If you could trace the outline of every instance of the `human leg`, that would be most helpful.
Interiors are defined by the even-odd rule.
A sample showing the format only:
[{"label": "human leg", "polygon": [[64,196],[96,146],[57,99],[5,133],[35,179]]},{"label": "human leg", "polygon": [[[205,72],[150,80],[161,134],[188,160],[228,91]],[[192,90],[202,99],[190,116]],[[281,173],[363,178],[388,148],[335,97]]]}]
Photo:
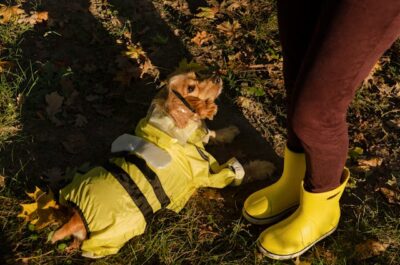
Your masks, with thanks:
[{"label": "human leg", "polygon": [[321,19],[325,19],[314,36],[312,45],[308,51],[295,84],[295,97],[292,122],[293,131],[300,140],[306,154],[307,169],[304,184],[301,188],[300,206],[293,215],[281,222],[267,229],[260,235],[258,243],[263,253],[272,258],[279,259],[293,258],[300,255],[319,241],[334,231],[339,221],[340,215],[339,200],[349,176],[348,171],[343,169],[346,160],[348,143],[346,116],[348,106],[353,97],[357,87],[365,77],[382,54],[400,34],[400,2],[393,0],[387,0],[379,3],[373,0],[357,1],[347,1],[337,2],[330,13]]},{"label": "human leg", "polygon": [[277,2],[278,8],[278,13],[279,31],[282,48],[283,58],[283,67],[287,104],[287,128],[288,140],[284,155],[284,170],[279,180],[272,185],[257,191],[249,196],[244,204],[243,211],[243,216],[250,222],[256,224],[269,224],[280,220],[295,210],[299,203],[300,184],[304,177],[305,173],[305,157],[303,148],[301,142],[294,132],[292,126],[294,92],[296,79],[314,33],[322,7],[323,0],[303,0],[299,1],[285,0],[281,0]]}]

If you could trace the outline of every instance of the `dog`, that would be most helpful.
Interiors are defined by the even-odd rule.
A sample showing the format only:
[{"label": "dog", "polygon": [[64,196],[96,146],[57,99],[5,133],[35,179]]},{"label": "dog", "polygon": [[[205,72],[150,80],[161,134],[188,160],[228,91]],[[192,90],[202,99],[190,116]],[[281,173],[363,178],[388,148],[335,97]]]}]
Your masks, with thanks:
[{"label": "dog", "polygon": [[[232,158],[222,166],[205,150],[204,145],[212,138],[219,142],[228,139],[232,140],[239,132],[236,127],[226,128],[220,131],[209,131],[204,121],[214,117],[218,109],[215,101],[222,91],[222,80],[216,76],[200,80],[193,71],[175,75],[169,78],[165,89],[155,97],[145,118],[140,121],[135,130],[135,135],[123,134],[112,143],[113,156],[106,164],[94,168],[83,174],[76,174],[71,183],[59,190],[59,204],[72,209],[72,217],[51,236],[51,242],[54,243],[72,235],[74,239],[68,248],[68,252],[80,248],[84,257],[97,258],[117,253],[122,246],[133,237],[144,233],[146,226],[154,213],[163,208],[178,212],[183,208],[196,189],[200,187],[224,188],[228,185],[239,185],[243,179],[245,170],[236,158]],[[265,170],[255,170],[262,174]]]}]

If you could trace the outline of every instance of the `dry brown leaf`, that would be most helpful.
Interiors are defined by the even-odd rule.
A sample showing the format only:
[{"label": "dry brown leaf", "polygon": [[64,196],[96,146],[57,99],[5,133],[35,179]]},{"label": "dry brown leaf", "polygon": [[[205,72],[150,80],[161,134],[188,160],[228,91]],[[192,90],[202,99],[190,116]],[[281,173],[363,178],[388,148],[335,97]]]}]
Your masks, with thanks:
[{"label": "dry brown leaf", "polygon": [[14,63],[13,63],[9,61],[0,61],[0,73],[7,72],[8,72],[14,67]]},{"label": "dry brown leaf", "polygon": [[61,142],[66,151],[71,154],[76,154],[81,152],[85,148],[87,143],[86,138],[83,134],[72,134],[68,135],[66,140]]},{"label": "dry brown leaf", "polygon": [[240,8],[243,7],[247,7],[249,5],[248,0],[235,0],[231,1],[228,1],[228,5],[227,10],[231,12],[235,11],[235,10]]},{"label": "dry brown leaf", "polygon": [[221,32],[229,37],[235,37],[237,34],[237,30],[241,28],[241,27],[240,23],[236,20],[234,20],[232,24],[230,21],[226,21],[218,25],[217,24],[217,29]]},{"label": "dry brown leaf", "polygon": [[400,205],[400,192],[397,188],[395,189],[391,189],[384,187],[380,187],[375,190],[375,191],[379,191],[387,200],[388,202],[392,204],[396,204]]},{"label": "dry brown leaf", "polygon": [[46,111],[49,118],[49,119],[57,125],[59,125],[62,123],[54,116],[61,111],[61,109],[64,99],[65,98],[61,96],[55,91],[51,93],[46,95],[45,98],[47,104]]},{"label": "dry brown leaf", "polygon": [[81,115],[82,114],[77,114],[76,117],[74,126],[78,127],[82,127],[86,125],[88,122],[85,116]]},{"label": "dry brown leaf", "polygon": [[43,22],[48,20],[48,13],[47,11],[43,11],[41,12],[32,12],[30,16],[25,16],[19,19],[18,22],[21,23],[28,23],[32,25]]},{"label": "dry brown leaf", "polygon": [[209,42],[213,37],[213,36],[209,34],[205,31],[201,31],[203,32],[197,32],[196,36],[191,39],[191,42],[195,43],[196,45],[201,46],[205,43]]},{"label": "dry brown leaf", "polygon": [[0,24],[3,24],[8,22],[12,19],[11,18],[25,13],[25,11],[24,10],[19,8],[21,6],[19,5],[12,6],[8,6],[1,4],[0,5]]},{"label": "dry brown leaf", "polygon": [[209,19],[214,19],[216,15],[219,11],[219,7],[199,7],[200,12],[196,14],[197,17]]},{"label": "dry brown leaf", "polygon": [[368,160],[364,160],[362,159],[358,160],[358,164],[361,165],[363,165],[373,167],[379,166],[381,165],[383,160],[380,158],[373,158]]},{"label": "dry brown leaf", "polygon": [[367,159],[369,160],[363,159],[359,159],[358,162],[359,167],[357,168],[364,170],[369,170],[371,168],[379,166],[382,164],[383,160],[382,158],[373,158],[371,159]]},{"label": "dry brown leaf", "polygon": [[160,73],[156,66],[153,65],[149,59],[146,59],[144,63],[140,65],[141,72],[140,77],[141,78],[143,78],[144,74],[148,74],[152,76],[156,79],[158,79]]},{"label": "dry brown leaf", "polygon": [[1,175],[0,176],[0,188],[6,187],[5,186],[5,177]]},{"label": "dry brown leaf", "polygon": [[389,245],[388,243],[383,243],[379,241],[370,239],[366,241],[357,245],[356,246],[355,248],[356,258],[360,260],[364,260],[374,256],[378,256],[379,255],[383,252],[385,252]]}]

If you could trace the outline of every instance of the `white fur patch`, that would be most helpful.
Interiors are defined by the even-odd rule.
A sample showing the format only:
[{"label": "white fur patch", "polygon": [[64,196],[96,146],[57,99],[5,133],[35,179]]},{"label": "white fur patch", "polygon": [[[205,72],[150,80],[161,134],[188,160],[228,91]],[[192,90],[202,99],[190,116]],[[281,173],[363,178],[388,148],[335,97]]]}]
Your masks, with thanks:
[{"label": "white fur patch", "polygon": [[216,138],[210,138],[210,143],[213,144],[224,144],[231,143],[234,139],[240,132],[239,128],[233,125],[230,126],[222,129],[220,129],[215,131],[216,136],[214,137]]}]

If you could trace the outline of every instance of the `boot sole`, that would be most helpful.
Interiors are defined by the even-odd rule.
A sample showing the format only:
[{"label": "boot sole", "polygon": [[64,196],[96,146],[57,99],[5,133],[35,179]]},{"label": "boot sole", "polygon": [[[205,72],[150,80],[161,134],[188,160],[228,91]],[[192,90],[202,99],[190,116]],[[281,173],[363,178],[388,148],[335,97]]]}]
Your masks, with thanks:
[{"label": "boot sole", "polygon": [[337,226],[331,230],[318,239],[308,246],[302,250],[298,252],[292,254],[286,255],[281,255],[270,252],[264,248],[258,240],[257,241],[257,245],[260,252],[264,255],[272,259],[277,260],[286,260],[295,258],[301,255],[307,251],[317,243],[332,234],[337,228]]},{"label": "boot sole", "polygon": [[244,207],[242,209],[242,214],[245,219],[251,223],[257,225],[266,225],[275,223],[282,220],[288,216],[292,213],[298,208],[299,204],[295,204],[297,205],[292,206],[277,214],[273,216],[266,218],[259,218],[253,217],[247,213]]}]

